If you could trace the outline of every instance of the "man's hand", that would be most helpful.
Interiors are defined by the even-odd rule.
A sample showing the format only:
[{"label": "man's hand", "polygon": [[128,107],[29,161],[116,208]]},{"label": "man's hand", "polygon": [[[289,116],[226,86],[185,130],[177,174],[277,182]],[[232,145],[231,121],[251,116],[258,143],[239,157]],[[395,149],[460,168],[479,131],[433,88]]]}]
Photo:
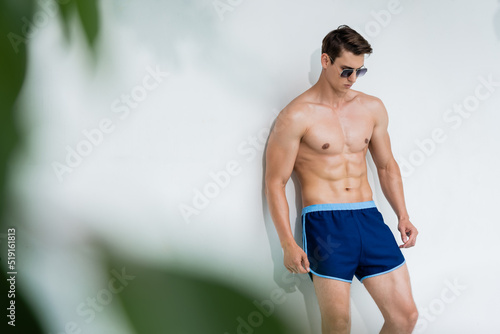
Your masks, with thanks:
[{"label": "man's hand", "polygon": [[414,246],[416,242],[416,238],[418,234],[417,230],[409,220],[410,219],[401,219],[398,224],[398,230],[400,231],[403,244],[398,247],[403,248],[409,248]]},{"label": "man's hand", "polygon": [[310,270],[309,266],[310,266],[306,253],[294,242],[294,243],[284,247],[283,249],[284,253],[284,264],[287,269],[292,273],[300,273],[298,274],[308,273]]}]

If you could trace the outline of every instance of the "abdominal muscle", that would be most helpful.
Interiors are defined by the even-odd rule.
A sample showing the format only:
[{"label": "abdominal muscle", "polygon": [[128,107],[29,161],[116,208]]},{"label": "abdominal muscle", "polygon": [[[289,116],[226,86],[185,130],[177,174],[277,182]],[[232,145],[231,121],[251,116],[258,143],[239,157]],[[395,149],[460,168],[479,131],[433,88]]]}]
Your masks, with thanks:
[{"label": "abdominal muscle", "polygon": [[372,192],[367,179],[367,170],[365,157],[366,153],[366,149],[362,151],[354,153],[346,153],[331,155],[307,154],[299,154],[296,161],[294,169],[301,184],[302,200],[304,207],[309,205],[329,203],[346,203],[372,201]]}]

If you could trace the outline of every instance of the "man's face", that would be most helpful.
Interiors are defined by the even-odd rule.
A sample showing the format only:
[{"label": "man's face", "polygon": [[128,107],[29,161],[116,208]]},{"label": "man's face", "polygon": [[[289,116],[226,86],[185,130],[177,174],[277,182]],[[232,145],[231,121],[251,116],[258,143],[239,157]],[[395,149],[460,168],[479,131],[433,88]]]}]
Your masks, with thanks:
[{"label": "man's face", "polygon": [[[335,59],[332,65],[330,57],[326,54],[322,55],[322,64],[326,71],[326,75],[328,80],[332,85],[335,90],[342,91],[347,91],[356,81],[356,69],[363,67],[364,63],[364,55],[355,55],[348,51],[345,50],[341,52],[340,56]],[[351,75],[347,77],[341,77],[341,72],[346,69],[354,69]]]}]

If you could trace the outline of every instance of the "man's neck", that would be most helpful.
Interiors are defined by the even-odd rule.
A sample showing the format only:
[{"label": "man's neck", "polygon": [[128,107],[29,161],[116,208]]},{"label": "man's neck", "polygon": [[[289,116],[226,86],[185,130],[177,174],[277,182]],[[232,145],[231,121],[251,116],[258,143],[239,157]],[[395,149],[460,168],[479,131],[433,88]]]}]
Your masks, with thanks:
[{"label": "man's neck", "polygon": [[311,91],[317,96],[318,102],[327,105],[331,106],[333,108],[338,108],[344,104],[345,102],[350,100],[351,93],[350,95],[348,90],[340,91],[333,89],[323,76],[321,75],[317,83],[311,87]]}]

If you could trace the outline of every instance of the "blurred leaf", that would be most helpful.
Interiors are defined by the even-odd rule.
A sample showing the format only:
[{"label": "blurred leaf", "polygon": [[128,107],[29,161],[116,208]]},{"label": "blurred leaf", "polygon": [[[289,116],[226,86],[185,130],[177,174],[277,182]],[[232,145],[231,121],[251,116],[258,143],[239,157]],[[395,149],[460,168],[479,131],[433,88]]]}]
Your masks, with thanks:
[{"label": "blurred leaf", "polygon": [[498,40],[500,40],[500,7],[498,7],[494,16],[494,30],[496,34]]},{"label": "blurred leaf", "polygon": [[[0,1],[0,8],[0,132],[0,233],[5,234],[7,229],[4,211],[7,204],[6,195],[6,182],[8,161],[13,150],[18,144],[21,139],[14,118],[15,105],[22,87],[26,73],[27,61],[27,45],[29,38],[25,35],[29,28],[27,22],[32,17],[34,1],[30,0],[18,0],[16,1]],[[2,333],[42,333],[41,329],[29,306],[25,301],[22,290],[16,281],[15,303],[16,309],[16,327],[8,326],[6,313],[0,326]],[[9,284],[5,275],[6,249],[6,239],[2,238],[0,242],[0,262],[2,263],[0,277],[0,288],[4,296],[1,300],[0,309],[5,310],[10,306],[10,300],[7,295]]]},{"label": "blurred leaf", "polygon": [[58,2],[61,15],[61,19],[66,38],[69,40],[69,31],[70,21],[73,16],[74,10],[76,9],[78,19],[81,24],[88,43],[92,50],[94,50],[95,43],[99,30],[99,16],[97,0],[67,0]]},{"label": "blurred leaf", "polygon": [[76,0],[76,2],[80,19],[82,25],[88,42],[90,47],[94,48],[96,39],[99,29],[99,21],[97,4],[97,0]]},{"label": "blurred leaf", "polygon": [[59,7],[60,16],[62,24],[63,31],[67,42],[69,41],[70,37],[69,29],[71,13],[73,13],[75,7],[75,0],[66,0],[64,1],[57,1],[57,3]]},{"label": "blurred leaf", "polygon": [[[6,193],[6,186],[8,161],[15,147],[19,145],[21,137],[15,120],[16,102],[23,85],[27,69],[27,49],[31,37],[30,32],[37,28],[31,26],[35,0],[0,0],[0,6],[0,233],[4,234],[7,228],[4,211],[8,203]],[[41,333],[40,327],[29,306],[25,301],[22,288],[16,285],[16,327],[8,326],[5,317],[0,326],[2,333],[27,333],[34,334]],[[82,6],[80,18],[84,24],[84,30],[92,46],[96,37],[97,17],[95,1],[88,1],[92,4]],[[64,24],[67,29],[71,2],[66,8],[63,0],[59,1]],[[6,294],[7,288],[7,283],[4,271],[5,267],[2,264],[0,278],[1,282],[0,287]],[[0,307],[6,311],[9,299],[4,296],[1,300]],[[0,256],[0,262],[4,265],[5,257]],[[5,250],[2,246],[2,254],[6,254]]]},{"label": "blurred leaf", "polygon": [[0,60],[0,219],[4,219],[3,213],[6,203],[5,187],[6,183],[7,163],[12,151],[20,139],[18,130],[15,123],[14,114],[14,105],[21,90],[26,73],[27,55],[27,47],[26,43],[30,41],[25,35],[27,26],[23,19],[31,18],[33,7],[33,1],[29,0],[21,0],[17,1],[0,1]]},{"label": "blurred leaf", "polygon": [[276,315],[276,309],[280,306],[272,304],[272,311],[269,302],[262,312],[254,303],[263,303],[241,293],[234,289],[219,282],[198,277],[172,269],[158,269],[141,265],[128,263],[124,266],[115,261],[110,263],[110,270],[114,268],[115,274],[123,269],[126,275],[134,276],[117,296],[121,301],[131,323],[137,333],[160,334],[213,334],[258,333],[287,334],[294,333]]},{"label": "blurred leaf", "polygon": [[31,0],[26,0],[17,2],[7,1],[0,2],[0,28],[1,32],[0,49],[0,64],[1,68],[0,85],[0,99],[3,108],[11,108],[19,92],[23,82],[26,70],[26,45],[27,39],[22,31],[25,24],[22,20],[23,17],[31,17],[32,9],[32,4]]}]

